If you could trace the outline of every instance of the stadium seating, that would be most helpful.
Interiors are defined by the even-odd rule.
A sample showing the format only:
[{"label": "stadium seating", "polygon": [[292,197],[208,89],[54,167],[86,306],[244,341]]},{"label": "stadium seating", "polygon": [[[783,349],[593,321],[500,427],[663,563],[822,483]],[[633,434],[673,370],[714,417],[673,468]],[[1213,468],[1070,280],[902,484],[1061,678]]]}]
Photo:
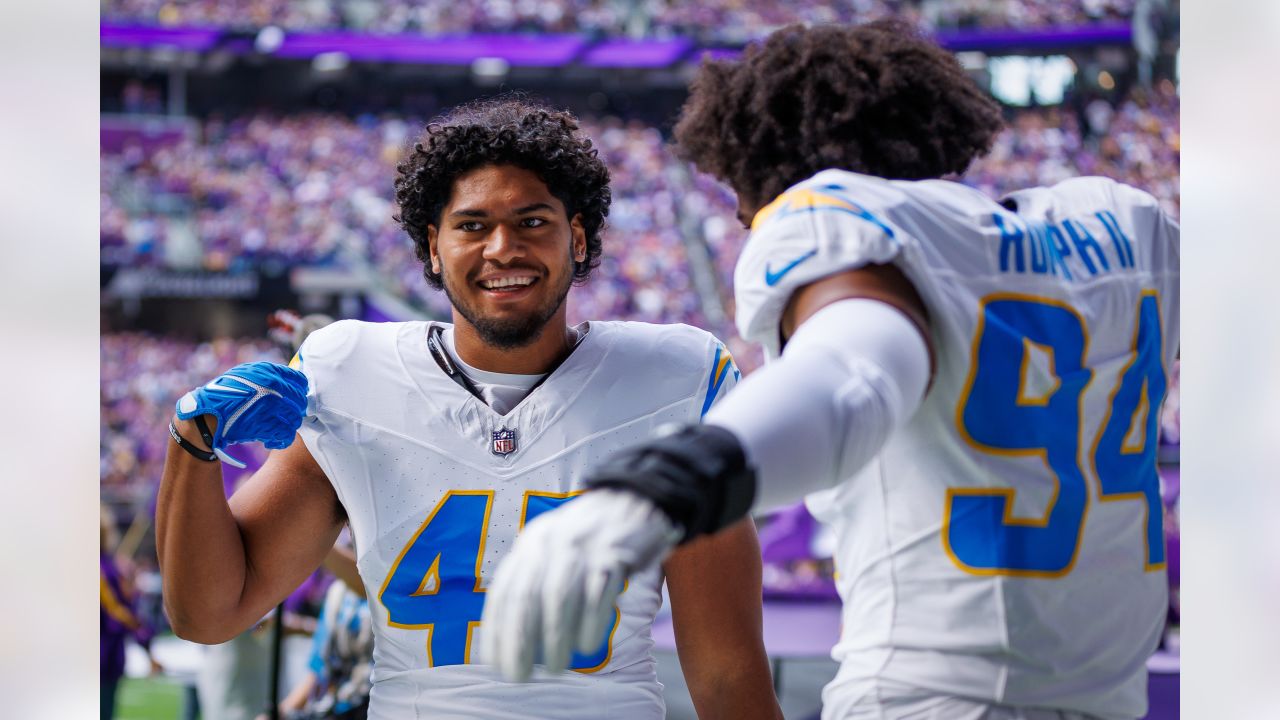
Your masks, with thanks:
[{"label": "stadium seating", "polygon": [[777,3],[758,0],[711,0],[695,3],[660,0],[499,0],[481,3],[457,3],[447,0],[211,0],[106,0],[101,7],[104,21],[176,26],[253,29],[271,25],[298,31],[344,28],[372,33],[417,33],[430,35],[502,32],[573,33],[620,36],[693,36],[711,42],[744,42],[790,22],[859,22],[895,14],[929,28],[1013,28],[1067,26],[1127,20],[1133,13],[1135,0],[1084,0],[1076,3],[1050,0],[848,0]]},{"label": "stadium seating", "polygon": [[[422,122],[413,118],[303,114],[281,117],[261,115],[203,122],[199,137],[148,147],[133,143],[102,154],[101,238],[104,262],[135,266],[167,264],[217,270],[253,267],[267,260],[292,264],[332,264],[346,257],[369,262],[398,293],[440,313],[448,309],[441,295],[426,286],[408,240],[392,220],[394,164]],[[584,120],[584,130],[595,139],[613,173],[615,198],[606,235],[606,258],[593,283],[574,291],[578,317],[623,317],[650,321],[703,323],[702,303],[692,285],[685,250],[686,241],[706,242],[721,281],[723,303],[731,298],[733,261],[746,235],[734,217],[734,201],[728,190],[708,178],[691,175],[673,155],[656,128],[608,118]],[[1017,111],[989,156],[976,163],[962,179],[993,197],[1021,186],[1048,184],[1079,174],[1104,174],[1152,191],[1175,216],[1179,205],[1179,133],[1177,97],[1167,83],[1152,91],[1132,95],[1115,106],[1090,104],[1083,120],[1061,107]],[[681,235],[681,219],[695,218],[693,238]]]},{"label": "stadium seating", "polygon": [[[260,116],[203,122],[200,137],[148,148],[130,144],[102,155],[102,244],[104,261],[132,265],[162,264],[183,252],[173,242],[195,247],[195,264],[208,269],[249,267],[268,259],[291,263],[338,262],[340,246],[377,269],[388,286],[442,316],[447,312],[447,299],[426,285],[408,239],[393,221],[392,182],[395,161],[416,130],[420,120],[307,114],[279,118]],[[613,318],[709,325],[691,280],[685,242],[705,241],[720,279],[721,300],[731,307],[733,262],[746,235],[734,215],[734,197],[720,184],[685,170],[655,128],[614,119],[586,119],[583,129],[594,138],[613,174],[615,198],[606,233],[606,257],[590,283],[572,291],[572,319]],[[1017,111],[989,156],[976,163],[962,180],[994,196],[1021,186],[1048,184],[1081,173],[1105,174],[1150,190],[1176,215],[1180,204],[1178,98],[1167,85],[1126,99],[1103,112],[1094,106],[1084,127],[1075,114],[1059,107]],[[266,342],[196,344],[131,334],[102,338],[102,480],[104,488],[156,481],[162,452],[171,399],[218,368],[276,353]],[[727,341],[745,373],[759,365],[759,351],[739,340],[728,321],[711,328]],[[694,239],[682,236],[680,219],[694,217]]]}]

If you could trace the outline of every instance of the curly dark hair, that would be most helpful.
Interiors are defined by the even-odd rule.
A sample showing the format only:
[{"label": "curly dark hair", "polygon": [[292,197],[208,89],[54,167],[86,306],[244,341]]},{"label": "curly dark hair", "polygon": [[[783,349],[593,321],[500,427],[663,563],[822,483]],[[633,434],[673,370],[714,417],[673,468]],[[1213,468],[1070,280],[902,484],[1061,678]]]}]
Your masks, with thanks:
[{"label": "curly dark hair", "polygon": [[579,213],[586,237],[586,259],[574,263],[573,282],[581,285],[599,263],[602,250],[601,235],[611,202],[610,174],[591,141],[580,130],[577,119],[570,113],[541,106],[513,94],[466,104],[429,123],[397,169],[395,188],[399,211],[395,218],[413,240],[416,255],[424,264],[424,277],[437,290],[443,286],[441,275],[431,270],[427,225],[439,225],[441,212],[450,200],[455,179],[471,170],[488,165],[512,165],[535,173],[564,205],[568,219]]},{"label": "curly dark hair", "polygon": [[999,105],[969,79],[955,57],[900,20],[882,20],[858,26],[787,26],[771,34],[763,43],[748,47],[739,61],[705,61],[698,71],[675,131],[677,155],[730,185],[742,201],[759,207],[790,187],[825,169],[836,168],[892,179],[926,179],[964,171],[973,158],[986,153],[1003,124]]}]

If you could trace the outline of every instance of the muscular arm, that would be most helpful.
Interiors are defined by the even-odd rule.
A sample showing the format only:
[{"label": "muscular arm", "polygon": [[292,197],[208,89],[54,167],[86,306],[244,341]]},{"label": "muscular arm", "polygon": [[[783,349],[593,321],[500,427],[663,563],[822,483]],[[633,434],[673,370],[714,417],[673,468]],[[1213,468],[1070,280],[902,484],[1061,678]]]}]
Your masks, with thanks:
[{"label": "muscular arm", "polygon": [[686,682],[700,720],[719,718],[781,718],[762,638],[761,595],[761,557],[754,525],[749,517],[713,537],[701,538],[676,550],[665,563],[677,648]]},{"label": "muscular arm", "polygon": [[756,473],[755,508],[766,509],[797,501],[807,493],[826,488],[850,476],[878,453],[893,432],[910,418],[923,399],[932,364],[924,305],[909,282],[893,266],[869,266],[823,278],[794,292],[784,313],[781,330],[787,344],[781,358],[743,381],[739,388],[711,410],[705,422],[733,432]]},{"label": "muscular arm", "polygon": [[[224,498],[220,464],[199,461],[170,442],[159,494],[156,516],[157,550],[164,582],[164,604],[175,633],[184,638],[208,644],[224,642],[250,627],[304,580],[320,564],[338,536],[343,519],[337,497],[324,474],[300,438],[286,449],[272,452],[265,464],[228,500]],[[181,435],[206,450],[194,425],[188,421],[175,422]]]}]

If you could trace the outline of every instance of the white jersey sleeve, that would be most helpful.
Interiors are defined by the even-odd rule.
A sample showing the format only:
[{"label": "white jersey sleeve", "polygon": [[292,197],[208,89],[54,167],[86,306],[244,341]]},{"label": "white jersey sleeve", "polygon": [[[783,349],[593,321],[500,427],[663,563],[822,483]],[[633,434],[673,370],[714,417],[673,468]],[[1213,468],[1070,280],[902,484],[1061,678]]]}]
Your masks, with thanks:
[{"label": "white jersey sleeve", "polygon": [[902,193],[888,182],[861,176],[855,189],[848,180],[849,174],[828,170],[788,190],[758,212],[752,223],[752,232],[735,269],[736,323],[742,338],[763,344],[768,360],[776,359],[780,352],[779,323],[789,297],[797,289],[826,276],[872,264],[892,262],[901,249],[900,232],[886,222],[881,208],[901,202]]},{"label": "white jersey sleeve", "polygon": [[344,509],[359,501],[351,496],[350,488],[340,481],[340,475],[329,455],[327,437],[351,438],[357,428],[351,417],[351,395],[367,391],[373,394],[369,401],[376,404],[385,385],[374,383],[366,385],[343,378],[343,372],[353,364],[367,362],[367,358],[358,357],[362,345],[369,342],[368,335],[380,329],[386,334],[386,328],[351,320],[344,320],[333,323],[310,334],[289,363],[290,367],[304,373],[308,379],[307,410],[299,435],[332,484]]}]

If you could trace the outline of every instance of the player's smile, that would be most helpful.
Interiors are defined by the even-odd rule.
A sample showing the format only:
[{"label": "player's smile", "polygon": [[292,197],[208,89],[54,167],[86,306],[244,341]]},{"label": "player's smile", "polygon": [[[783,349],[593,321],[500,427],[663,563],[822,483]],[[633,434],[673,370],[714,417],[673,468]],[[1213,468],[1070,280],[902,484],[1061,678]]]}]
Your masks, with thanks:
[{"label": "player's smile", "polygon": [[531,275],[516,275],[514,276],[503,276],[492,278],[483,279],[478,282],[482,287],[488,290],[506,292],[520,290],[528,287],[538,280],[536,277]]},{"label": "player's smile", "polygon": [[541,279],[540,274],[530,270],[510,271],[485,273],[474,283],[494,300],[500,302],[513,301],[525,298],[534,293]]}]

